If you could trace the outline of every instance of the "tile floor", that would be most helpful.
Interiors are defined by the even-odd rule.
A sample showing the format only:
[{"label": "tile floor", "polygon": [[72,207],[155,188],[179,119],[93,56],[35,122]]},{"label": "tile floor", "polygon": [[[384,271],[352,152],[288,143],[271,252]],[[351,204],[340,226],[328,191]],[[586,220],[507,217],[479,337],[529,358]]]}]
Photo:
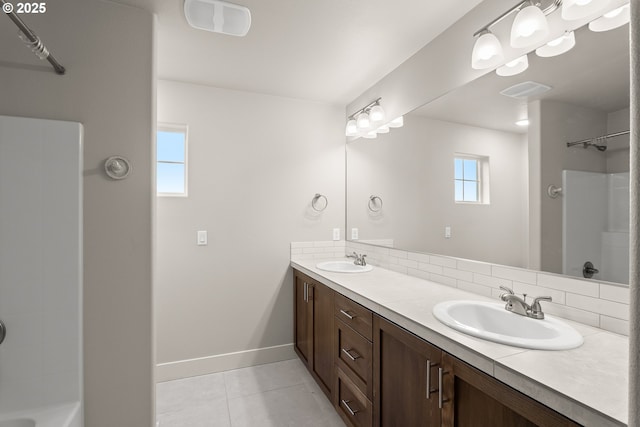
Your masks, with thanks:
[{"label": "tile floor", "polygon": [[286,361],[161,383],[156,386],[157,420],[159,427],[334,427],[344,427],[344,424],[324,394],[316,384],[302,363],[297,358]]}]

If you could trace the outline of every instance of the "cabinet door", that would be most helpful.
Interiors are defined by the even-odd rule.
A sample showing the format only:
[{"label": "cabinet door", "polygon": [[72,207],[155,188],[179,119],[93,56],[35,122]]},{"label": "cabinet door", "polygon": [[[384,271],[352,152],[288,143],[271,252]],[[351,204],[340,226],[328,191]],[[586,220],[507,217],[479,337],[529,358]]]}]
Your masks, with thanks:
[{"label": "cabinet door", "polygon": [[374,405],[374,425],[381,427],[439,426],[441,422],[440,411],[438,407],[437,373],[441,360],[441,350],[434,346],[378,316],[374,315]]},{"label": "cabinet door", "polygon": [[310,294],[309,298],[312,302],[313,318],[312,322],[313,338],[313,352],[312,361],[310,365],[312,370],[321,381],[321,387],[326,394],[330,397],[330,392],[333,382],[333,369],[334,365],[333,354],[333,290],[314,281],[309,292]]},{"label": "cabinet door", "polygon": [[579,426],[576,423],[538,402],[511,388],[503,383],[444,352],[443,357],[444,406],[442,419],[444,427],[464,426],[483,427],[532,427]]},{"label": "cabinet door", "polygon": [[308,297],[309,281],[307,277],[300,275],[296,271],[294,285],[294,296],[295,318],[294,324],[295,350],[304,362],[308,364],[310,360],[312,349],[312,320],[311,315],[312,311],[310,307],[311,301]]}]

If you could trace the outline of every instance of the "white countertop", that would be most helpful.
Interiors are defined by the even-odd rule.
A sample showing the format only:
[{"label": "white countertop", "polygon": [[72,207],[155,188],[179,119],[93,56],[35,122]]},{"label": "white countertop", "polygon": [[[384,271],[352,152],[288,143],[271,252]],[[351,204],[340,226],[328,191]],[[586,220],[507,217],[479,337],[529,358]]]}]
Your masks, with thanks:
[{"label": "white countertop", "polygon": [[378,267],[367,273],[333,273],[317,269],[316,264],[328,259],[295,259],[291,259],[291,266],[366,307],[475,367],[548,406],[577,422],[587,426],[627,426],[628,415],[628,338],[623,336],[564,319],[584,336],[584,344],[576,349],[560,351],[529,350],[495,343],[463,334],[440,323],[432,314],[433,306],[442,301],[460,299],[495,301],[482,296],[422,279],[398,273]]}]

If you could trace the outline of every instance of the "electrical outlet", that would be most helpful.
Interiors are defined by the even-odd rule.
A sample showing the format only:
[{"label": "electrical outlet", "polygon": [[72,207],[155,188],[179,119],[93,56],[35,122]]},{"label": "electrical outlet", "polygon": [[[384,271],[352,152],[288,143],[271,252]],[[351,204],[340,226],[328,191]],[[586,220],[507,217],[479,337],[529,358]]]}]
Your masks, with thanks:
[{"label": "electrical outlet", "polygon": [[359,233],[358,228],[352,228],[351,231],[351,239],[354,240],[358,240],[359,236]]},{"label": "electrical outlet", "polygon": [[340,239],[340,228],[334,228],[333,231],[333,240],[335,241],[339,241]]}]

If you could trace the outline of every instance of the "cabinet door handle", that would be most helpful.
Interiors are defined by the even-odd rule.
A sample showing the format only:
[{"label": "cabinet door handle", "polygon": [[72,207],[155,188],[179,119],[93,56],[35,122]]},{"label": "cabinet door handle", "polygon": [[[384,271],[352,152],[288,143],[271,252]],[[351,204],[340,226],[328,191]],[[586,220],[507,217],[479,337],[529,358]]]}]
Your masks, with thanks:
[{"label": "cabinet door handle", "polygon": [[304,283],[303,292],[303,300],[306,302],[308,302],[308,285],[305,281]]},{"label": "cabinet door handle", "polygon": [[341,309],[340,312],[341,313],[345,316],[351,320],[352,320],[358,316],[356,316],[352,315],[348,313],[348,312]]},{"label": "cabinet door handle", "polygon": [[358,410],[354,410],[349,406],[350,400],[346,400],[342,399],[341,402],[352,416],[356,416],[356,414],[360,411]]},{"label": "cabinet door handle", "polygon": [[355,356],[351,355],[351,353],[352,349],[347,350],[347,349],[342,348],[342,352],[348,356],[352,361],[354,361],[362,356],[358,355],[360,354],[354,353],[357,355]]},{"label": "cabinet door handle", "polygon": [[434,389],[431,389],[431,368],[434,367],[438,366],[438,364],[432,364],[430,360],[431,359],[427,359],[426,364],[426,399],[430,401],[430,394],[438,390]]},{"label": "cabinet door handle", "polygon": [[443,368],[438,368],[438,374],[439,394],[438,403],[439,409],[443,409],[443,403],[448,402],[448,399],[444,399],[443,394],[443,375],[448,373],[443,370]]}]

